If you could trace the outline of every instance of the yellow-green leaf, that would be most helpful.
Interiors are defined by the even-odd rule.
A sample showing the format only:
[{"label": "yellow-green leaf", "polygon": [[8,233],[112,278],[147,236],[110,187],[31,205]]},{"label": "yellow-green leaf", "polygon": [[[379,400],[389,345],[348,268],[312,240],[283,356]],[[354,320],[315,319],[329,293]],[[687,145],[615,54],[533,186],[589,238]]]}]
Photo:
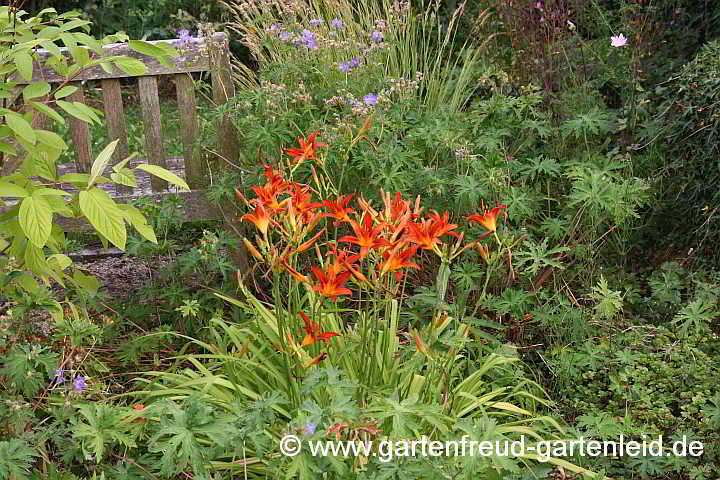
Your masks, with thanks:
[{"label": "yellow-green leaf", "polygon": [[16,52],[13,57],[14,62],[21,76],[27,81],[32,81],[33,66],[33,62],[32,58],[30,54],[26,52]]},{"label": "yellow-green leaf", "polygon": [[136,168],[145,171],[179,187],[184,190],[190,191],[190,189],[186,182],[181,178],[173,173],[159,166],[150,164],[141,164],[136,166]]},{"label": "yellow-green leaf", "polygon": [[104,237],[112,243],[119,249],[124,250],[126,245],[127,235],[123,214],[108,193],[97,188],[79,192],[79,206],[81,211],[95,229]]},{"label": "yellow-green leaf", "polygon": [[42,97],[46,95],[50,92],[51,88],[49,83],[45,82],[37,82],[27,85],[23,90],[23,96],[26,102],[34,98]]},{"label": "yellow-green leaf", "polygon": [[52,210],[49,204],[40,196],[26,197],[21,203],[18,215],[18,220],[23,231],[31,243],[38,248],[43,248],[47,242],[51,232],[52,226]]},{"label": "yellow-green leaf", "polygon": [[58,90],[54,93],[54,98],[57,99],[61,99],[66,97],[74,93],[78,90],[78,87],[70,85],[66,85]]},{"label": "yellow-green leaf", "polygon": [[29,196],[29,193],[23,188],[19,186],[9,182],[4,181],[0,181],[0,197],[24,198]]},{"label": "yellow-green leaf", "polygon": [[19,114],[12,112],[7,112],[5,115],[5,119],[8,127],[17,135],[29,143],[34,145],[36,143],[37,139],[36,135],[30,124]]}]

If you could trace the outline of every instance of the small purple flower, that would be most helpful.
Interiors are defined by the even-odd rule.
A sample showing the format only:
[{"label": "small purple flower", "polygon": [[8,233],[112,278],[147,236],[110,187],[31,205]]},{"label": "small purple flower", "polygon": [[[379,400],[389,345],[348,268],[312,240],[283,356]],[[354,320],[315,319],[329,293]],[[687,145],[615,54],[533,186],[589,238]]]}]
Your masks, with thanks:
[{"label": "small purple flower", "polygon": [[309,21],[309,23],[312,27],[316,27],[324,23],[324,20],[320,19],[313,19]]},{"label": "small purple flower", "polygon": [[351,64],[348,62],[343,62],[341,63],[340,63],[338,68],[340,72],[346,73],[350,71],[351,69]]},{"label": "small purple flower", "polygon": [[372,93],[365,95],[363,99],[363,103],[366,105],[376,105],[377,101],[377,95],[373,93]]},{"label": "small purple flower", "polygon": [[74,381],[74,384],[75,392],[80,393],[84,391],[86,386],[85,381],[85,377],[83,376],[77,376]]},{"label": "small purple flower", "polygon": [[64,383],[64,370],[60,368],[55,370],[55,374],[53,378],[53,382],[58,385]]},{"label": "small purple flower", "polygon": [[331,20],[331,24],[332,28],[334,28],[340,30],[344,29],[344,25],[341,19],[337,18],[335,18]]},{"label": "small purple flower", "polygon": [[305,435],[312,435],[314,434],[316,430],[317,424],[313,423],[308,423],[305,428]]},{"label": "small purple flower", "polygon": [[267,28],[267,31],[276,31],[282,29],[282,24],[274,24]]},{"label": "small purple flower", "polygon": [[379,43],[383,41],[383,33],[379,31],[373,31],[371,35],[371,41],[376,42],[374,43]]},{"label": "small purple flower", "polygon": [[186,46],[192,43],[193,39],[190,33],[187,29],[182,29],[177,31],[179,42],[181,46]]},{"label": "small purple flower", "polygon": [[353,57],[349,63],[349,66],[352,68],[358,67],[361,65],[362,61],[361,59],[357,57]]},{"label": "small purple flower", "polygon": [[543,3],[544,2],[538,1],[534,4],[534,8],[539,9],[543,9],[544,6]]},{"label": "small purple flower", "polygon": [[284,41],[288,41],[292,38],[292,34],[290,32],[286,31],[281,31],[278,35],[279,38]]},{"label": "small purple flower", "polygon": [[317,48],[317,44],[313,32],[304,28],[302,37],[293,43],[305,45],[308,49],[313,49]]}]

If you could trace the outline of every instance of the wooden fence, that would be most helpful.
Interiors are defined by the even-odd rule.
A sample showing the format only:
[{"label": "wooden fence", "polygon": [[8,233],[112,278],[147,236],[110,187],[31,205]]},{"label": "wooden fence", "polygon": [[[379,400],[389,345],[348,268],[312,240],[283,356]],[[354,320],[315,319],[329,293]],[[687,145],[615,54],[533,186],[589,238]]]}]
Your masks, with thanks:
[{"label": "wooden fence", "polygon": [[[67,99],[73,102],[87,103],[82,81],[93,80],[100,81],[103,95],[103,105],[109,141],[119,140],[111,164],[117,163],[129,155],[126,123],[120,79],[136,77],[146,142],[147,162],[167,168],[183,177],[194,191],[187,194],[186,220],[217,218],[217,213],[208,204],[199,190],[207,185],[209,172],[196,145],[199,133],[195,91],[191,72],[210,72],[213,101],[218,107],[234,96],[227,36],[223,33],[216,33],[209,37],[155,41],[150,44],[171,43],[180,54],[172,59],[169,66],[153,58],[131,50],[126,43],[110,44],[104,47],[104,56],[122,55],[139,59],[147,66],[147,72],[141,75],[128,74],[114,66],[110,73],[98,66],[79,72],[70,84],[79,88]],[[161,124],[158,76],[171,76],[176,89],[179,123],[182,131],[183,159],[168,159]],[[88,123],[69,116],[69,126],[75,154],[74,165],[60,166],[63,173],[77,172],[88,173],[93,161],[92,143]],[[143,183],[140,177],[144,172],[137,171],[139,188],[117,185],[112,193],[120,202],[136,196],[150,194],[159,198],[167,194],[167,182],[152,175]],[[238,158],[237,134],[229,118],[224,115],[216,124],[217,137],[214,151],[220,156],[233,162]],[[51,83],[65,83],[65,78],[56,74],[51,68],[36,60],[34,64],[33,81],[45,81]],[[34,115],[33,127],[46,129],[50,120],[43,115]],[[18,79],[20,85],[30,82]]]}]

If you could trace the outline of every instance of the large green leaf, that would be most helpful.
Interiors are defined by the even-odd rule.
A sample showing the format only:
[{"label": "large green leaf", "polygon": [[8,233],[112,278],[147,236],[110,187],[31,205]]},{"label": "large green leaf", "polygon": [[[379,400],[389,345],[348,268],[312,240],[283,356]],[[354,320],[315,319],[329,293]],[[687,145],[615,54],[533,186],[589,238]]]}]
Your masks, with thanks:
[{"label": "large green leaf", "polygon": [[35,132],[29,123],[20,115],[14,112],[7,111],[5,115],[5,119],[8,127],[17,135],[33,145],[36,143],[37,139]]},{"label": "large green leaf", "polygon": [[44,96],[50,92],[51,88],[49,83],[45,82],[38,82],[27,85],[23,90],[23,95],[26,102],[31,99]]},{"label": "large green leaf", "polygon": [[29,101],[30,105],[37,110],[52,119],[64,125],[65,121],[61,115],[51,108],[44,104],[39,102]]},{"label": "large green leaf", "polygon": [[16,66],[20,74],[25,80],[30,81],[32,80],[33,66],[33,62],[32,58],[30,54],[26,52],[18,52],[13,55],[13,59]]},{"label": "large green leaf", "polygon": [[28,196],[29,194],[25,189],[19,186],[9,182],[4,181],[0,181],[0,197],[4,197],[23,198]]},{"label": "large green leaf", "polygon": [[38,248],[43,248],[47,242],[51,232],[52,226],[52,209],[42,196],[33,196],[24,198],[20,206],[18,219],[23,231],[31,243]]},{"label": "large green leaf", "polygon": [[118,248],[124,250],[125,248],[127,236],[123,213],[114,202],[108,193],[97,188],[79,192],[79,202],[80,210],[90,223],[102,236],[106,238]]},{"label": "large green leaf", "polygon": [[136,168],[145,171],[179,187],[184,190],[189,191],[191,190],[184,180],[173,173],[159,166],[150,164],[141,164],[136,166]]},{"label": "large green leaf", "polygon": [[76,102],[68,102],[61,100],[57,100],[56,104],[62,109],[72,116],[88,123],[101,123],[99,118],[95,113],[82,103]]},{"label": "large green leaf", "polygon": [[145,238],[151,242],[157,245],[157,239],[152,226],[148,225],[147,221],[140,211],[132,205],[123,204],[118,206],[123,212],[127,221]]},{"label": "large green leaf", "polygon": [[54,97],[56,99],[61,99],[66,97],[74,93],[78,90],[78,87],[70,85],[66,85],[55,92]]},{"label": "large green leaf", "polygon": [[141,75],[147,72],[147,67],[144,63],[139,60],[132,58],[120,58],[112,62],[125,73],[134,76]]},{"label": "large green leaf", "polygon": [[119,140],[115,140],[106,146],[98,155],[91,168],[90,177],[88,185],[88,188],[91,187],[94,182],[103,172],[105,168],[111,159],[114,152],[119,141]]}]

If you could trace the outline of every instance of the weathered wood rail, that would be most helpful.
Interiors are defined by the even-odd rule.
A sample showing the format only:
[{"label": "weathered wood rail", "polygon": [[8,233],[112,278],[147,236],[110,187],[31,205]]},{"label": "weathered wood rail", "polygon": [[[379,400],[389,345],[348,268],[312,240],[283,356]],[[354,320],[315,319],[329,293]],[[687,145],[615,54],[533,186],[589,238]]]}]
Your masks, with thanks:
[{"label": "weathered wood rail", "polygon": [[[210,72],[214,104],[220,106],[234,95],[227,35],[216,33],[208,37],[154,41],[149,44],[170,43],[180,53],[166,65],[153,58],[131,50],[126,43],[110,44],[103,47],[103,56],[126,56],[138,59],[146,65],[148,71],[140,75],[129,74],[113,66],[109,73],[99,66],[79,71],[68,83],[79,88],[67,99],[73,102],[87,103],[82,81],[93,80],[100,81],[103,94],[103,106],[109,141],[119,140],[109,168],[129,156],[126,124],[120,79],[137,78],[140,104],[145,132],[147,162],[167,168],[184,177],[191,189],[198,190],[208,185],[209,173],[196,142],[199,133],[195,89],[191,72]],[[161,122],[158,76],[171,76],[175,85],[184,154],[179,166],[177,160],[168,164]],[[93,160],[89,124],[73,117],[68,117],[75,158],[74,166],[62,168],[63,173],[76,172],[88,173]],[[237,135],[232,124],[226,116],[217,121],[217,155],[232,161],[238,157]],[[150,194],[160,197],[168,193],[168,183],[151,175],[149,188],[142,188],[144,172],[137,172],[139,185],[137,189],[117,184],[114,194],[120,200]],[[33,63],[33,81],[45,81],[51,83],[65,83],[67,79],[57,74],[40,60]],[[193,205],[191,221],[203,216],[202,210],[207,209],[207,218],[217,218],[217,212],[207,204],[203,196],[193,192],[189,197],[203,205]],[[43,115],[36,115],[33,120],[33,127],[47,128],[49,119]],[[30,83],[18,78],[18,85]],[[46,54],[40,50],[40,59]]]}]

